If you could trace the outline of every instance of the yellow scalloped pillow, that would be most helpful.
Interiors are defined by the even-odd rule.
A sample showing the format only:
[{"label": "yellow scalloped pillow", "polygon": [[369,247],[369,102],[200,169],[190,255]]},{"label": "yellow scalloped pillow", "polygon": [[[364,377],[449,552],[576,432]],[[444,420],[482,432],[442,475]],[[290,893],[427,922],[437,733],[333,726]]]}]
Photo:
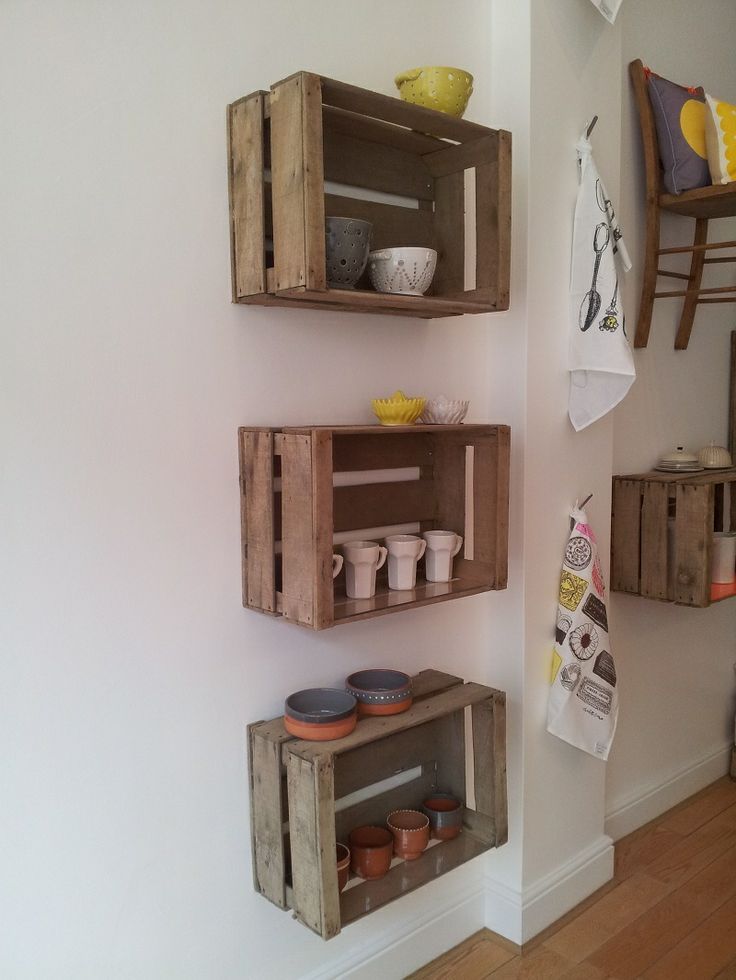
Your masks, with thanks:
[{"label": "yellow scalloped pillow", "polygon": [[736,179],[736,106],[719,100],[706,94],[707,107],[705,132],[708,162],[713,184],[726,184]]}]

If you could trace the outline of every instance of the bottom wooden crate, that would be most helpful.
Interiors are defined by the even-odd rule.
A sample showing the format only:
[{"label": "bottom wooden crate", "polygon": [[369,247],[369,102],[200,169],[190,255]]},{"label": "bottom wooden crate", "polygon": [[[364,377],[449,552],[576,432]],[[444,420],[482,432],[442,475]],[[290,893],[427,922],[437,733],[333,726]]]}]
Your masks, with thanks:
[{"label": "bottom wooden crate", "polygon": [[[505,695],[501,692],[429,669],[414,677],[415,702],[407,713],[362,719],[351,736],[331,742],[310,742],[289,738],[280,719],[249,726],[252,837],[255,888],[281,908],[291,908],[298,919],[327,940],[345,926],[507,840],[507,817],[505,743]],[[334,858],[336,841],[346,842],[351,828],[366,824],[385,824],[387,813],[396,808],[418,808],[431,791],[447,791],[466,802],[466,708],[472,719],[472,766],[475,807],[465,806],[462,832],[455,840],[432,843],[419,859],[407,863],[395,858],[387,876],[372,882],[353,877],[340,895]]]}]

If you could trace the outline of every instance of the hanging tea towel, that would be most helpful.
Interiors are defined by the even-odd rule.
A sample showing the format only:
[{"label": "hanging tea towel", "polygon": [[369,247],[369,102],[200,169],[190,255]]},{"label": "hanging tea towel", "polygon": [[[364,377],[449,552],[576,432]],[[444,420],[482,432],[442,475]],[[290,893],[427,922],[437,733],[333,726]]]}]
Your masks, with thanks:
[{"label": "hanging tea towel", "polygon": [[617,254],[624,269],[631,269],[631,264],[613,208],[596,168],[589,140],[583,134],[576,146],[580,169],[573,235],[570,294],[570,332],[569,355],[570,385],[568,411],[574,428],[579,431],[602,417],[624,398],[635,379],[633,355],[626,336],[615,257]]},{"label": "hanging tea towel", "polygon": [[560,581],[558,613],[548,711],[547,730],[567,742],[603,760],[607,759],[615,731],[618,711],[617,676],[609,640],[605,588],[595,537],[584,510],[575,508],[571,515],[573,526],[567,543]]}]

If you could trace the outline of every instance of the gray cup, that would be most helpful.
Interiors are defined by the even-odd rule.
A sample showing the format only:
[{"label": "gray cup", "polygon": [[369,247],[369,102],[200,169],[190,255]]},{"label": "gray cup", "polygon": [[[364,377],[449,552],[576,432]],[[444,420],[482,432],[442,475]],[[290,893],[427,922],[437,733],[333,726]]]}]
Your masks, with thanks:
[{"label": "gray cup", "polygon": [[370,249],[372,223],[365,220],[341,217],[327,217],[325,242],[327,283],[329,288],[346,289],[353,289],[365,270]]}]

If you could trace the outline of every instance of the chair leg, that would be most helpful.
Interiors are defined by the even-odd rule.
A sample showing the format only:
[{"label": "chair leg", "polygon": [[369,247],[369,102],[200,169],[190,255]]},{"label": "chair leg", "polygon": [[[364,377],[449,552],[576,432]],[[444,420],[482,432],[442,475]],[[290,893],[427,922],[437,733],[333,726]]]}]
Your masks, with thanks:
[{"label": "chair leg", "polygon": [[660,236],[660,216],[656,196],[651,199],[648,194],[647,206],[646,231],[644,265],[639,313],[634,341],[634,348],[643,348],[647,346],[651,323],[658,273]]},{"label": "chair leg", "polygon": [[[706,253],[703,248],[692,252],[690,273],[687,286],[688,294],[685,299],[675,342],[675,350],[683,350],[687,349],[693,324],[694,316],[699,300],[699,296]],[[695,223],[694,246],[704,245],[707,241],[708,233],[708,218],[698,218]]]}]

